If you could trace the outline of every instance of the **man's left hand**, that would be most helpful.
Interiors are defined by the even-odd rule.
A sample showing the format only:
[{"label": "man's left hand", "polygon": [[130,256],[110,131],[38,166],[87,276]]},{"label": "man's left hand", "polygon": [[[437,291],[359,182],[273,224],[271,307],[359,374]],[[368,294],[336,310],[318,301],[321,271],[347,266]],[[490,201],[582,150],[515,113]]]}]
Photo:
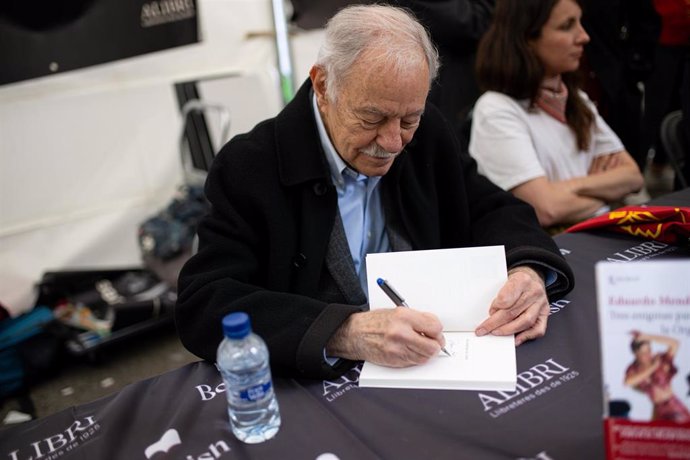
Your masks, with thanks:
[{"label": "man's left hand", "polygon": [[538,338],[545,335],[549,310],[549,305],[545,289],[543,277],[533,269],[525,266],[520,266],[509,271],[507,282],[500,290],[490,306],[489,313],[489,318],[480,324],[475,331],[478,336],[489,334],[496,335],[504,335],[515,334],[515,341],[516,347],[526,341]]}]

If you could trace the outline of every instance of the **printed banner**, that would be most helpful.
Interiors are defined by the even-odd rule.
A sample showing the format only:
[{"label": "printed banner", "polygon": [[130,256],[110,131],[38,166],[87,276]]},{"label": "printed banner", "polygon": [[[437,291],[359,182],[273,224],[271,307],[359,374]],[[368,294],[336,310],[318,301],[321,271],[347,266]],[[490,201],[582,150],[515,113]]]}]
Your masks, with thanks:
[{"label": "printed banner", "polygon": [[195,0],[76,0],[68,2],[48,2],[41,0],[23,0],[19,1],[0,2],[0,54],[3,63],[0,67],[0,85],[68,71],[179,46],[198,42],[197,8]]}]

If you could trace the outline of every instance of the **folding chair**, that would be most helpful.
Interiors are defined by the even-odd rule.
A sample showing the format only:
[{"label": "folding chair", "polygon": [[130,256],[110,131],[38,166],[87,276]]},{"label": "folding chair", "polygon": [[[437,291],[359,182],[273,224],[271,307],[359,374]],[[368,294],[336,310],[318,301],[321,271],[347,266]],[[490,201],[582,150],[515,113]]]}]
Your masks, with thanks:
[{"label": "folding chair", "polygon": [[681,109],[670,113],[665,117],[661,124],[660,133],[661,141],[665,150],[670,163],[674,169],[676,189],[682,189],[687,188],[690,181],[689,165],[690,148],[684,136],[683,129],[683,115]]}]

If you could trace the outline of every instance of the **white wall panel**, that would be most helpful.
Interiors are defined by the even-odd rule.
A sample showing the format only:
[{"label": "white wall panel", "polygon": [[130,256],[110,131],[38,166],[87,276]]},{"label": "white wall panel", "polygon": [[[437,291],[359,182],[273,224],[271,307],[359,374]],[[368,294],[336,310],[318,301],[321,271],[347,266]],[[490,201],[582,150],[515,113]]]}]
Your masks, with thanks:
[{"label": "white wall panel", "polygon": [[[269,0],[198,0],[202,42],[94,67],[0,87],[0,301],[15,314],[32,307],[34,299],[33,287],[45,271],[90,268],[115,268],[141,264],[135,231],[139,223],[167,204],[182,181],[178,148],[181,121],[173,86],[175,82],[203,79],[211,83],[201,91],[204,96],[228,105],[232,118],[231,135],[248,130],[259,121],[275,114],[281,107],[272,30],[272,18]],[[319,32],[299,33],[293,40],[296,86],[302,83],[315,56]]]}]

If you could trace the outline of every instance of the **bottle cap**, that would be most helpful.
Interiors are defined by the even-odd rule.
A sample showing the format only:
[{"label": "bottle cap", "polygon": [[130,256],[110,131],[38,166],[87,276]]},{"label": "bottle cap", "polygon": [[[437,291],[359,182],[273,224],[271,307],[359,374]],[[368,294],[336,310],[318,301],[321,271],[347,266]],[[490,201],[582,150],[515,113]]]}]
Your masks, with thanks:
[{"label": "bottle cap", "polygon": [[223,332],[225,336],[234,339],[241,339],[248,335],[251,331],[251,325],[249,316],[243,312],[235,312],[226,315],[222,321]]}]

